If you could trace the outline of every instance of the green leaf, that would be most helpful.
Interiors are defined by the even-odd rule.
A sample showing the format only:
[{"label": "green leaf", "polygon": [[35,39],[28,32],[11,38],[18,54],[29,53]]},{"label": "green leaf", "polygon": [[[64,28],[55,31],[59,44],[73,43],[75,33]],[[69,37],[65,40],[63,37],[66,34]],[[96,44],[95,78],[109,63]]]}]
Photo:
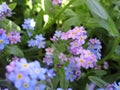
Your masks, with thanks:
[{"label": "green leaf", "polygon": [[90,10],[95,14],[101,18],[107,20],[108,18],[106,11],[104,9],[97,0],[86,0],[86,3]]},{"label": "green leaf", "polygon": [[100,87],[104,87],[107,83],[101,79],[95,76],[90,76],[88,77],[90,81],[94,83],[98,86]]},{"label": "green leaf", "polygon": [[0,87],[6,88],[6,87],[10,90],[16,90],[11,83],[5,80],[0,80]]},{"label": "green leaf", "polygon": [[94,71],[97,76],[102,76],[108,73],[104,70],[98,70],[96,71],[97,70]]},{"label": "green leaf", "polygon": [[63,22],[63,23],[62,27],[64,31],[68,30],[68,28],[69,30],[72,25],[77,26],[79,26],[81,23],[78,17],[77,16],[73,16],[75,17],[72,17]]},{"label": "green leaf", "polygon": [[17,4],[16,3],[12,3],[8,5],[11,9],[11,10],[15,9],[15,8]]},{"label": "green leaf", "polygon": [[89,84],[86,84],[86,86],[85,90],[89,90]]},{"label": "green leaf", "polygon": [[11,45],[13,46],[6,46],[5,54],[9,54],[14,55],[20,57],[24,57],[24,55],[22,51],[15,45]]},{"label": "green leaf", "polygon": [[7,19],[2,20],[4,21],[0,21],[0,28],[3,28],[8,31],[12,30],[16,31],[20,31],[21,30],[19,26],[12,21]]}]

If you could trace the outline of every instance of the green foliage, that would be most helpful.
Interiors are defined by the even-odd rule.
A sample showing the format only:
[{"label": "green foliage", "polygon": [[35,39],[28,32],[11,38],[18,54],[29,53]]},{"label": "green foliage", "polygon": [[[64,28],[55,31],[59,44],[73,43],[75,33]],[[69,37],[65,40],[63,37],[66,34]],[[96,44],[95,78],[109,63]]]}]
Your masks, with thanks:
[{"label": "green foliage", "polygon": [[96,85],[100,87],[104,87],[107,83],[101,79],[95,76],[89,76],[89,78],[88,76],[89,80],[96,84]]}]

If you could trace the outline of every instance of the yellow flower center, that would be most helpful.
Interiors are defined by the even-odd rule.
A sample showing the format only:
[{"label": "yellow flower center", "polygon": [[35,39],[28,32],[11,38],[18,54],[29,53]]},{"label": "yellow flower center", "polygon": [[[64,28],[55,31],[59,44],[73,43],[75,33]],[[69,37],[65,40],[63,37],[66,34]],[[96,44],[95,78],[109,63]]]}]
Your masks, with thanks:
[{"label": "yellow flower center", "polygon": [[18,74],[17,77],[20,81],[21,80],[23,76],[21,75],[23,74]]},{"label": "yellow flower center", "polygon": [[28,88],[29,84],[28,86],[28,83],[24,83],[23,86],[24,88]]},{"label": "yellow flower center", "polygon": [[27,69],[28,68],[28,64],[23,64],[23,68]]},{"label": "yellow flower center", "polygon": [[4,40],[0,40],[0,45],[3,41]]},{"label": "yellow flower center", "polygon": [[90,50],[88,53],[88,56],[92,55],[91,54]]},{"label": "yellow flower center", "polygon": [[88,65],[92,64],[90,63],[92,62],[88,61]]},{"label": "yellow flower center", "polygon": [[35,69],[35,72],[38,73],[40,72],[39,69]]},{"label": "yellow flower center", "polygon": [[80,63],[83,63],[85,61],[82,59],[80,59]]},{"label": "yellow flower center", "polygon": [[78,32],[81,32],[81,29],[78,29]]}]

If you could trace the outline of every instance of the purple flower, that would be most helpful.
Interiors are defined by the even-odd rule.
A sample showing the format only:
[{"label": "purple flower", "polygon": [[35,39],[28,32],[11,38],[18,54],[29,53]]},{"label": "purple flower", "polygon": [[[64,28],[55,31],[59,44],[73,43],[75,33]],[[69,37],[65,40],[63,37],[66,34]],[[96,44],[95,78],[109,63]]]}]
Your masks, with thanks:
[{"label": "purple flower", "polygon": [[53,58],[51,56],[47,56],[43,58],[43,63],[47,63],[45,64],[49,65],[53,64]]},{"label": "purple flower", "polygon": [[28,46],[31,47],[35,47],[36,45],[36,41],[32,39],[28,41]]},{"label": "purple flower", "polygon": [[21,39],[20,33],[15,31],[10,31],[9,33],[8,31],[7,37],[8,35],[8,39],[10,43],[11,44],[18,44],[16,43],[20,42],[20,37]]},{"label": "purple flower", "polygon": [[63,0],[52,0],[52,3],[55,5],[61,5],[61,4]]},{"label": "purple flower", "polygon": [[22,25],[23,29],[30,30],[34,30],[34,29],[36,22],[35,23],[34,19],[33,19],[27,18],[29,19],[25,19],[23,24]]},{"label": "purple flower", "polygon": [[11,10],[6,3],[5,1],[4,3],[0,5],[0,20],[1,20],[5,19],[3,18],[7,16],[10,17],[12,13],[11,14]]}]

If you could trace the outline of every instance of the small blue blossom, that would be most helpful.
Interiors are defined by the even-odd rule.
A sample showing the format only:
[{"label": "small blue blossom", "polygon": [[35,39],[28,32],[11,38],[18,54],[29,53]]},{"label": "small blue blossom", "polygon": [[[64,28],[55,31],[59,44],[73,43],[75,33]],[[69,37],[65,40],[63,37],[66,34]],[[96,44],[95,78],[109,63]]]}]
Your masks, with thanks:
[{"label": "small blue blossom", "polygon": [[36,79],[45,80],[47,78],[45,77],[46,69],[45,68],[41,68],[40,63],[38,61],[34,61],[34,62],[30,64],[31,68],[30,72],[29,73],[31,77],[31,78]]},{"label": "small blue blossom", "polygon": [[60,38],[62,34],[62,31],[55,31],[55,32],[54,36],[58,38]]},{"label": "small blue blossom", "polygon": [[40,35],[36,35],[35,38],[36,40],[41,41],[45,40],[45,39],[41,33]]},{"label": "small blue blossom", "polygon": [[45,90],[46,87],[45,84],[39,84],[41,85],[37,85],[35,88],[35,90]]},{"label": "small blue blossom", "polygon": [[116,83],[115,81],[113,85],[114,86],[114,90],[120,90],[120,82]]},{"label": "small blue blossom", "polygon": [[34,30],[34,29],[36,22],[35,23],[34,19],[33,19],[27,18],[29,19],[25,19],[23,24],[22,25],[23,29],[30,30]]},{"label": "small blue blossom", "polygon": [[97,59],[101,59],[101,50],[102,48],[100,40],[99,40],[95,38],[96,39],[90,39],[88,43],[88,50],[89,50],[93,53],[95,54]]},{"label": "small blue blossom", "polygon": [[3,50],[5,46],[5,45],[9,44],[9,41],[5,33],[1,34],[0,35],[0,50]]},{"label": "small blue blossom", "polygon": [[46,42],[44,41],[36,41],[36,46],[38,46],[39,50],[41,48],[45,48],[45,46]]},{"label": "small blue blossom", "polygon": [[64,68],[67,81],[68,80],[70,80],[71,83],[72,81],[73,83],[74,79],[79,78],[81,73],[79,69],[78,71],[78,69],[75,64],[76,63],[72,63],[68,64],[68,66]]},{"label": "small blue blossom", "polygon": [[43,63],[46,63],[48,65],[52,65],[53,63],[53,57],[51,56],[45,56],[43,59]]},{"label": "small blue blossom", "polygon": [[51,70],[47,70],[47,76],[50,78],[54,78],[52,77],[56,76],[54,69],[49,69]]},{"label": "small blue blossom", "polygon": [[35,41],[34,39],[29,40],[28,42],[28,46],[31,47],[35,47],[36,46],[40,49],[41,48],[45,48],[45,46],[46,42],[44,41],[45,39],[42,35],[41,33],[40,35],[36,35],[35,37]]},{"label": "small blue blossom", "polygon": [[28,46],[31,47],[35,47],[36,45],[36,40],[31,39],[31,40],[28,41]]},{"label": "small blue blossom", "polygon": [[62,88],[58,88],[55,90],[64,90]]}]

